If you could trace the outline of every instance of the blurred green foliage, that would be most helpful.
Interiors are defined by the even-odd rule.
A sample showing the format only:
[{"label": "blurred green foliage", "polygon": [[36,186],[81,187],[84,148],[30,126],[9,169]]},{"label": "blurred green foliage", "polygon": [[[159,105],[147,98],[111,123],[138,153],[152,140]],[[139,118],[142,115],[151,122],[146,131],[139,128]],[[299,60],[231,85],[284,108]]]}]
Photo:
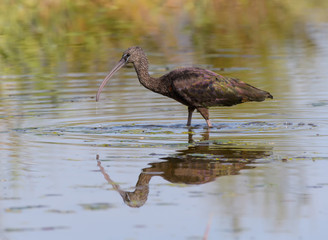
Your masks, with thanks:
[{"label": "blurred green foliage", "polygon": [[[327,17],[325,12],[328,6],[327,0],[308,1],[304,0],[206,0],[202,1],[192,0],[125,0],[81,0],[77,1],[69,0],[0,0],[0,75],[11,74],[47,73],[69,71],[104,71],[103,67],[110,51],[117,49],[121,50],[133,45],[139,45],[164,52],[168,49],[179,50],[190,49],[204,53],[212,53],[215,49],[238,48],[242,49],[255,48],[263,53],[282,39],[287,37],[292,38],[296,30],[298,38],[301,34],[306,40],[305,19],[320,20]],[[316,14],[312,16],[310,10],[316,8]],[[187,44],[186,38],[191,41],[191,45]]]}]

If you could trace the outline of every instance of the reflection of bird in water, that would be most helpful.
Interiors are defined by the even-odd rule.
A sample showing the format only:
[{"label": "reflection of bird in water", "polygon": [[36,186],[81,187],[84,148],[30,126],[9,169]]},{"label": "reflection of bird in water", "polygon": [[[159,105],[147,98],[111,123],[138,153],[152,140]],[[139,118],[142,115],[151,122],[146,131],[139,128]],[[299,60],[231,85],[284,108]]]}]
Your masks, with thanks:
[{"label": "reflection of bird in water", "polygon": [[[255,168],[253,165],[255,160],[267,157],[271,155],[271,148],[245,148],[232,145],[227,145],[205,144],[192,146],[187,149],[178,151],[175,155],[159,159],[165,161],[150,163],[150,167],[142,169],[134,191],[130,192],[122,190],[109,176],[101,165],[101,161],[98,161],[98,165],[105,178],[121,196],[126,204],[131,207],[140,207],[146,203],[149,191],[149,182],[153,176],[160,176],[172,183],[197,184],[202,184],[214,181],[217,177],[229,175],[237,175],[241,169],[251,169]],[[252,166],[248,165],[252,162]]]},{"label": "reflection of bird in water", "polygon": [[97,164],[108,183],[112,185],[115,190],[120,194],[123,200],[128,206],[133,207],[139,207],[143,205],[147,200],[148,195],[149,191],[149,182],[152,176],[153,175],[142,174],[142,172],[139,176],[139,178],[134,192],[123,191],[119,186],[119,185],[114,182],[105,171],[101,164],[101,160],[100,162],[98,159]]},{"label": "reflection of bird in water", "polygon": [[96,100],[98,101],[103,88],[112,76],[122,67],[128,63],[132,63],[137,73],[140,82],[143,86],[152,91],[171,98],[187,106],[188,106],[188,118],[187,125],[190,126],[193,112],[197,109],[207,122],[208,127],[212,127],[209,117],[209,113],[208,108],[214,106],[231,106],[250,101],[263,101],[267,98],[273,98],[270,93],[257,88],[237,79],[224,77],[209,70],[196,67],[181,68],[172,71],[158,78],[151,77],[148,72],[148,60],[142,48],[138,47],[131,47],[124,52],[122,58],[114,67],[101,84],[97,93]]}]

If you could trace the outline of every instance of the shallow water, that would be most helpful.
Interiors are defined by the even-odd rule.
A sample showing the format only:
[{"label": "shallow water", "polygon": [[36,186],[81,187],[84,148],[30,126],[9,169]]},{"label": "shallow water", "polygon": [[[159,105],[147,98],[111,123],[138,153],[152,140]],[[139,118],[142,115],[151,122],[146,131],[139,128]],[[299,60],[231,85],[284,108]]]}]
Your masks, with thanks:
[{"label": "shallow water", "polygon": [[[279,51],[275,49],[263,56],[253,49],[247,49],[247,54],[238,49],[218,49],[211,53],[199,51],[177,52],[169,59],[181,59],[190,64],[197,64],[225,75],[238,77],[253,85],[271,92],[275,99],[257,103],[247,103],[232,107],[210,109],[210,114],[214,127],[208,131],[205,122],[198,113],[194,115],[191,129],[186,127],[187,109],[178,103],[149,91],[138,84],[133,67],[122,69],[112,80],[103,92],[99,103],[95,102],[95,93],[106,72],[79,72],[43,75],[1,75],[0,128],[1,156],[0,239],[151,239],[323,239],[327,237],[326,224],[328,217],[328,179],[326,171],[328,167],[328,100],[327,96],[328,82],[328,33],[326,24],[313,24],[306,28],[316,46],[300,42],[296,46],[288,44]],[[158,76],[182,64],[161,59],[159,49],[147,49],[151,66],[151,74]],[[113,50],[113,63],[120,58],[120,51]],[[237,61],[229,62],[232,57]]]}]

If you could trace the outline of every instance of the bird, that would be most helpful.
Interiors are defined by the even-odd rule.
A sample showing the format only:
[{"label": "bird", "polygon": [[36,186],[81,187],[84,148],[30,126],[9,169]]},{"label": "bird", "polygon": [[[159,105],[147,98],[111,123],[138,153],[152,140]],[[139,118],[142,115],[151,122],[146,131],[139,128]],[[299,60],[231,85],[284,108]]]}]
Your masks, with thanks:
[{"label": "bird", "polygon": [[208,129],[213,127],[209,117],[209,107],[222,106],[231,106],[242,103],[252,101],[261,102],[268,98],[273,99],[273,96],[268,92],[255,87],[236,78],[225,77],[209,70],[197,67],[184,67],[178,68],[160,77],[156,78],[150,76],[148,71],[149,63],[146,55],[143,49],[138,46],[133,46],[124,51],[122,57],[105,78],[100,85],[96,95],[96,101],[99,101],[101,92],[111,77],[121,68],[127,64],[133,64],[140,83],[146,88],[154,92],[173,99],[188,107],[188,113],[187,126],[191,126],[191,122],[193,113],[196,109],[206,121]]}]

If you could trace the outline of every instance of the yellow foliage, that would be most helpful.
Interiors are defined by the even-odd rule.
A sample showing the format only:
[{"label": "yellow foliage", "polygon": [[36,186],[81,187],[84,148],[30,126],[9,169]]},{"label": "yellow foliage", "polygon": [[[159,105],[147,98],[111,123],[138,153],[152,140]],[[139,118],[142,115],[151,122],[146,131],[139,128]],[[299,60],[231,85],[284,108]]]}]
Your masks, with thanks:
[{"label": "yellow foliage", "polygon": [[81,62],[80,70],[84,68],[83,59],[104,59],[108,49],[124,49],[132,45],[152,46],[164,52],[168,49],[184,49],[185,39],[189,39],[193,43],[193,48],[210,53],[213,48],[237,48],[244,45],[265,49],[270,46],[270,41],[292,34],[292,30],[295,23],[303,23],[311,14],[311,8],[323,14],[315,14],[316,19],[327,18],[326,11],[328,3],[323,0],[310,1],[304,0],[274,0],[270,1],[256,0],[169,0],[165,1],[159,0],[81,0],[77,1],[69,0],[0,0],[0,64],[4,65],[2,72],[12,72],[12,67],[17,74],[17,68],[23,73],[34,72],[36,68],[46,72],[62,62]]}]

